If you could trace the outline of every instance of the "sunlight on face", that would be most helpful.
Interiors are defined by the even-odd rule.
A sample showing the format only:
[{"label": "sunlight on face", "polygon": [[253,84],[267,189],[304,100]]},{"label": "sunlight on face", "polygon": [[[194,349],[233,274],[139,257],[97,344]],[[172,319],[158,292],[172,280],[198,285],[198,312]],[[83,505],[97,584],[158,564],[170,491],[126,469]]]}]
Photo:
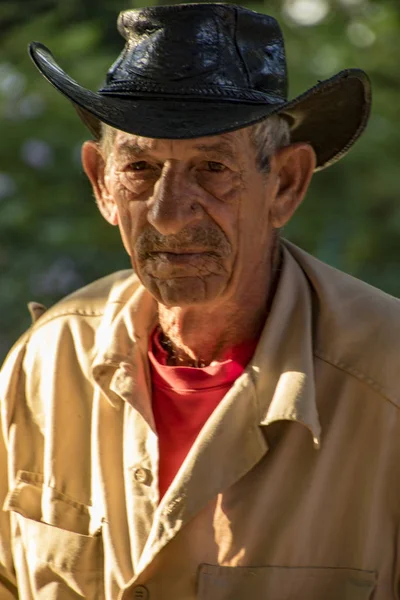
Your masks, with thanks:
[{"label": "sunlight on face", "polygon": [[118,132],[106,167],[106,184],[118,210],[118,222],[124,244],[131,258],[133,266],[142,282],[158,300],[167,306],[183,306],[193,304],[215,302],[222,298],[237,296],[249,277],[249,270],[254,270],[260,262],[267,260],[268,205],[265,201],[266,188],[264,176],[257,170],[254,149],[246,130],[238,131],[213,137],[185,140],[156,140]]}]

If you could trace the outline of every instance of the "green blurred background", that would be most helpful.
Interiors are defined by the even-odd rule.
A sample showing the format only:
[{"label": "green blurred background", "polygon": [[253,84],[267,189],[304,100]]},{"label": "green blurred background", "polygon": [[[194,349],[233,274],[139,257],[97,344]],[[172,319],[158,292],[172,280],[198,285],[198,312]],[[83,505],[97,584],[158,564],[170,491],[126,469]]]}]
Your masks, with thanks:
[{"label": "green blurred background", "polygon": [[[115,28],[118,10],[142,6],[147,2],[96,0],[0,0],[0,359],[31,321],[25,304],[31,299],[49,305],[73,290],[111,271],[129,267],[117,230],[107,225],[98,214],[91,192],[80,165],[80,146],[88,134],[69,103],[44,81],[29,59],[25,49],[29,41],[36,40],[48,45],[63,68],[87,88],[98,89],[108,68],[122,49],[123,42]],[[328,263],[367,281],[396,296],[400,295],[400,210],[399,191],[400,130],[398,126],[400,73],[398,44],[400,37],[400,0],[271,0],[264,2],[244,2],[247,7],[277,16],[284,30],[288,60],[291,98],[343,68],[356,66],[365,69],[372,79],[374,95],[373,112],[367,131],[348,156],[337,164],[315,176],[306,200],[285,231],[286,237]]]}]

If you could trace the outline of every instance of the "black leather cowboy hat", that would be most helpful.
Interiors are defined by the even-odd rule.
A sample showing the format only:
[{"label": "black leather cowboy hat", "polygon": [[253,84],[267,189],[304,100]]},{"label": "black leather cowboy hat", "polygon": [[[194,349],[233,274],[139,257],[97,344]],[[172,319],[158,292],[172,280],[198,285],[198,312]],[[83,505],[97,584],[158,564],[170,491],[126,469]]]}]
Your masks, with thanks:
[{"label": "black leather cowboy hat", "polygon": [[82,119],[97,138],[100,132],[100,121],[127,132],[150,138],[181,139],[214,135],[251,125],[273,114],[279,114],[290,120],[292,141],[308,142],[315,148],[318,170],[335,162],[345,154],[361,134],[367,124],[371,103],[370,83],[367,75],[359,69],[344,70],[328,80],[322,81],[293,100],[287,101],[287,75],[283,37],[277,21],[270,16],[257,13],[236,5],[203,3],[153,7],[121,12],[117,27],[126,40],[125,48],[108,72],[104,86],[97,92],[87,90],[72,79],[58,66],[49,50],[38,42],[31,43],[29,48],[31,57],[40,71],[58,90],[72,101]]}]

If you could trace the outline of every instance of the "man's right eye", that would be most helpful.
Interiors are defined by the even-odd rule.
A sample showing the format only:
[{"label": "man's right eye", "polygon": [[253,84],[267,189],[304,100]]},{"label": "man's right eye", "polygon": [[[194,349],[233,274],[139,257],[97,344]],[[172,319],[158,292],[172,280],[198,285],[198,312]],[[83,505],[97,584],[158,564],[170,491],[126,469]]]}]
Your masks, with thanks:
[{"label": "man's right eye", "polygon": [[136,161],[129,164],[128,170],[135,171],[142,171],[147,169],[151,167],[149,163],[145,161],[141,160],[143,161]]}]

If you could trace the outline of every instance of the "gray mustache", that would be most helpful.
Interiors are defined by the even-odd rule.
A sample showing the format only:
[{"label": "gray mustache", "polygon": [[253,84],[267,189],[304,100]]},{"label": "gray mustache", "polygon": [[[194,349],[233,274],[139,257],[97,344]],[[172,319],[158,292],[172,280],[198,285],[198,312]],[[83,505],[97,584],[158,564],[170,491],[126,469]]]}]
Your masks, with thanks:
[{"label": "gray mustache", "polygon": [[222,230],[215,228],[194,228],[183,230],[176,235],[163,236],[154,229],[146,229],[139,237],[136,244],[136,250],[140,258],[145,258],[150,254],[154,252],[170,252],[201,251],[214,253],[221,257],[227,257],[231,251],[231,245]]}]

